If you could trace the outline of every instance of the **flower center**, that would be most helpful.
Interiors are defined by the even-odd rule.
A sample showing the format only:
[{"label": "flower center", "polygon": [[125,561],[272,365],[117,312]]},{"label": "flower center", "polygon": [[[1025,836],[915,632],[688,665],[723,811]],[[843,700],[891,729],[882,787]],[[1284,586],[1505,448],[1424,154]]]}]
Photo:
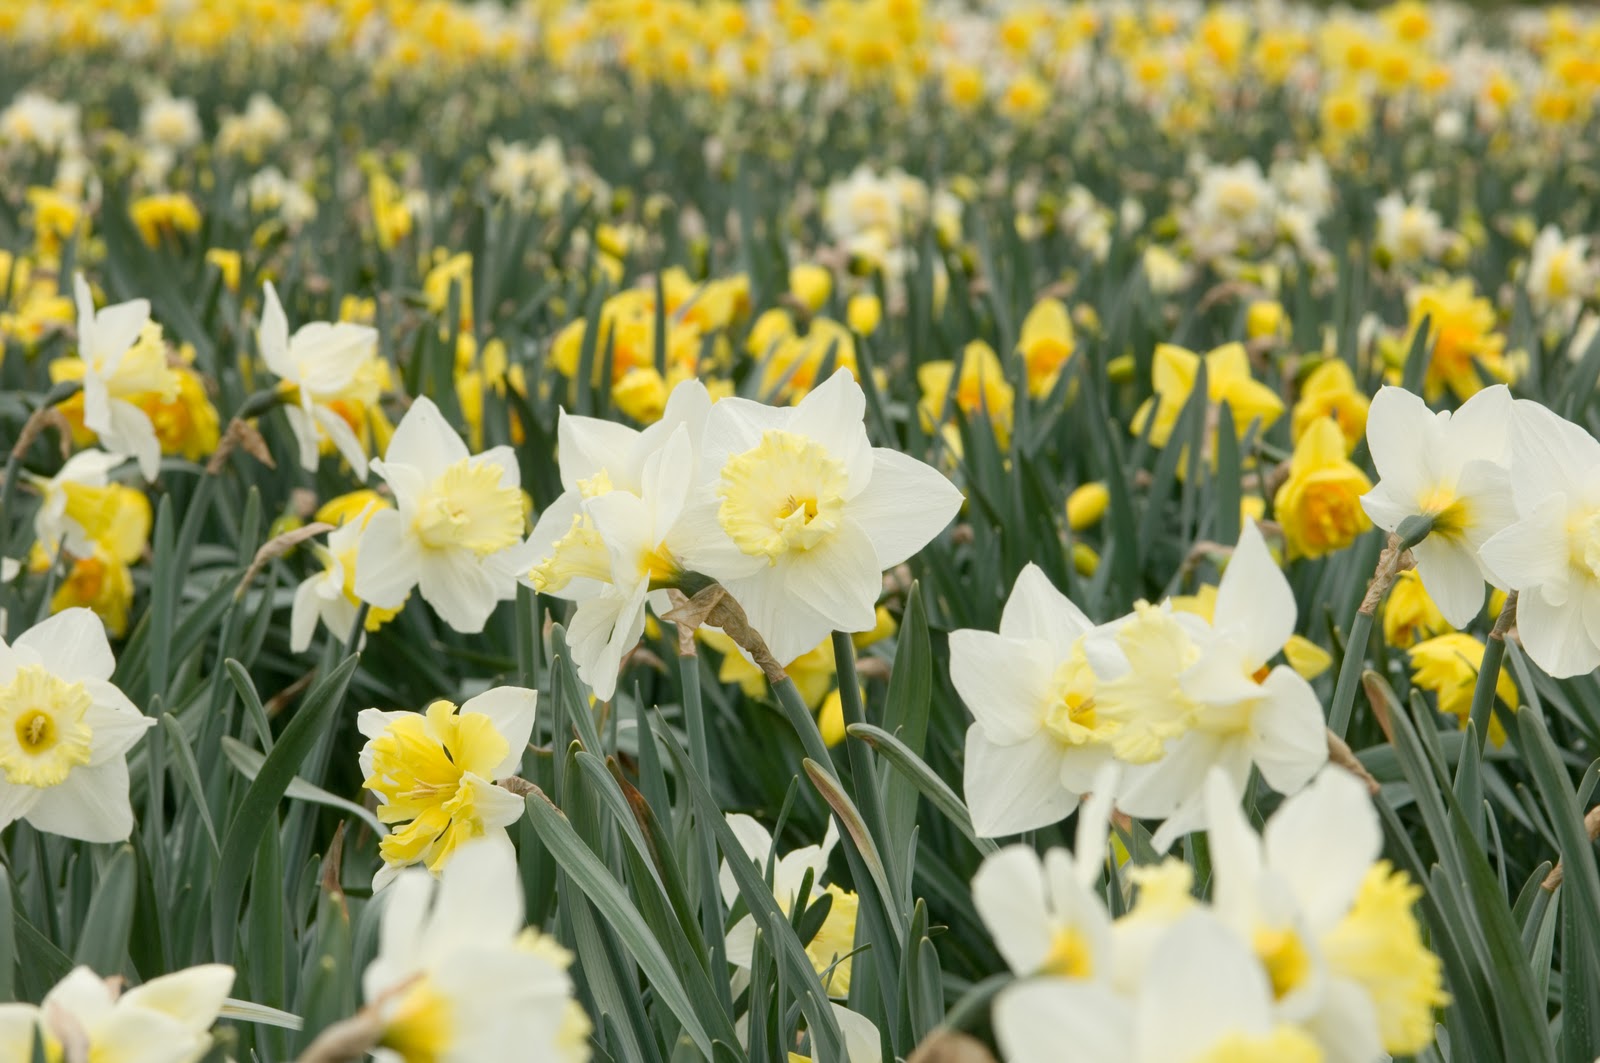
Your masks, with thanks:
[{"label": "flower center", "polygon": [[463,459],[450,466],[434,483],[431,489],[419,502],[414,519],[415,531],[425,546],[436,549],[459,548],[469,550],[482,557],[516,544],[521,537],[523,526],[522,501],[518,488],[501,485],[502,470],[491,463]]},{"label": "flower center", "polygon": [[1094,695],[1094,675],[1082,653],[1076,651],[1058,667],[1053,677],[1053,698],[1045,711],[1043,725],[1053,737],[1066,746],[1088,745],[1101,737],[1100,730],[1113,729],[1116,725],[1098,720]]},{"label": "flower center", "polygon": [[1269,1033],[1259,1034],[1231,1033],[1218,1040],[1209,1050],[1195,1059],[1193,1063],[1321,1063],[1325,1057],[1320,1047],[1305,1033],[1290,1026],[1281,1026]]},{"label": "flower center", "polygon": [[437,1063],[447,1057],[453,1037],[454,1023],[449,1001],[433,985],[427,976],[421,976],[405,990],[384,1030],[381,1045],[400,1056],[404,1063]]},{"label": "flower center", "polygon": [[1310,975],[1312,968],[1311,958],[1301,939],[1291,928],[1263,929],[1256,931],[1253,942],[1254,949],[1266,972],[1272,987],[1275,999],[1281,1000],[1303,984]]},{"label": "flower center", "polygon": [[742,552],[752,556],[765,556],[773,563],[786,552],[808,550],[827,539],[841,524],[848,478],[845,466],[820,444],[801,434],[769,429],[756,446],[727,460],[716,492],[722,500],[718,513],[720,525]]},{"label": "flower center", "polygon": [[90,763],[92,731],[84,720],[92,701],[82,683],[68,683],[35,664],[19,667],[11,683],[0,689],[0,721],[9,725],[0,732],[0,770],[9,784],[48,788],[64,782],[74,767]]},{"label": "flower center", "polygon": [[602,538],[586,515],[581,513],[574,515],[572,524],[567,533],[557,540],[549,557],[535,565],[529,576],[538,591],[550,593],[561,591],[574,579],[586,578],[608,583],[612,582],[612,567],[610,554]]},{"label": "flower center", "polygon": [[1073,979],[1090,978],[1094,970],[1092,951],[1086,936],[1077,927],[1067,927],[1056,931],[1053,937],[1050,950],[1040,969],[1040,974]]},{"label": "flower center", "polygon": [[1600,507],[1586,511],[1568,521],[1569,554],[1572,565],[1600,577]]},{"label": "flower center", "polygon": [[1470,510],[1465,500],[1459,497],[1453,486],[1438,485],[1419,500],[1421,512],[1431,514],[1434,519],[1432,533],[1444,536],[1458,536],[1466,529],[1471,519]]}]

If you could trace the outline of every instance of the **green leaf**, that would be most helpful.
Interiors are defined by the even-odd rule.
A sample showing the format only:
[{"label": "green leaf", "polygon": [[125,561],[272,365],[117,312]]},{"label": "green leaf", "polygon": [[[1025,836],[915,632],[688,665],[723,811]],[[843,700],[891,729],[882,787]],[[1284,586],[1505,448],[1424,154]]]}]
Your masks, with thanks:
[{"label": "green leaf", "polygon": [[74,959],[75,964],[87,966],[103,978],[122,973],[132,924],[136,886],[137,862],[133,847],[123,844],[99,876],[99,882],[79,933]]},{"label": "green leaf", "polygon": [[[920,758],[925,748],[931,705],[932,677],[932,652],[921,585],[914,582],[907,597],[884,709],[882,731],[891,735],[911,755]],[[886,839],[907,838],[917,821],[919,794],[916,784],[903,773],[888,772],[883,780]],[[910,883],[913,868],[902,866],[898,878],[899,882]],[[895,859],[900,855],[892,852],[889,859]]]},{"label": "green leaf", "polygon": [[0,1004],[16,1000],[15,980],[17,959],[14,906],[10,875],[6,867],[0,866]]},{"label": "green leaf", "polygon": [[987,855],[998,850],[998,846],[990,839],[977,837],[972,826],[970,815],[963,802],[935,772],[903,743],[882,729],[869,724],[858,724],[847,728],[850,736],[867,741],[968,838],[981,853]]},{"label": "green leaf", "polygon": [[[284,792],[284,796],[333,808],[354,816],[367,825],[381,838],[388,830],[372,811],[363,806],[337,796],[296,776],[290,780]],[[246,778],[254,782],[268,756],[229,736],[223,736],[220,743],[223,754],[230,764]]]},{"label": "green leaf", "polygon": [[203,825],[214,855],[220,854],[220,845],[192,748],[177,718],[170,713],[163,713],[160,720],[164,738],[173,757],[177,773],[189,792],[189,806],[195,810]]},{"label": "green leaf", "polygon": [[[219,962],[228,962],[233,955],[240,907],[254,857],[263,832],[278,829],[276,809],[295,776],[298,767],[328,725],[328,721],[341,701],[359,662],[360,654],[352,654],[315,685],[282,733],[235,812],[224,839],[212,900],[212,931],[214,952]],[[270,882],[261,887],[276,892],[282,887]]]},{"label": "green leaf", "polygon": [[1559,845],[1564,876],[1562,890],[1569,895],[1566,901],[1585,913],[1580,939],[1589,958],[1588,972],[1600,971],[1600,924],[1592,916],[1600,910],[1600,874],[1597,870],[1593,843],[1590,839],[1571,784],[1539,711],[1527,705],[1515,716],[1524,756],[1533,776],[1544,810],[1549,817]]}]

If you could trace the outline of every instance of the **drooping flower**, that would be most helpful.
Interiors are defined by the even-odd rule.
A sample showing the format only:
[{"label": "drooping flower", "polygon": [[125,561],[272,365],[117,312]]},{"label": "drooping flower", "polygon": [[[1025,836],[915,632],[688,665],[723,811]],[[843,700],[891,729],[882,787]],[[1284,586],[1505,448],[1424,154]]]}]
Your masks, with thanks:
[{"label": "drooping flower", "polygon": [[119,488],[109,482],[109,473],[127,460],[126,455],[87,450],[73,455],[53,477],[28,477],[42,496],[42,502],[34,517],[35,537],[42,548],[52,555],[59,544],[73,554],[83,556],[92,552],[91,540],[99,539],[108,533],[120,507]]},{"label": "drooping flower", "polygon": [[321,439],[330,438],[342,457],[349,462],[359,479],[366,480],[368,462],[366,452],[352,427],[333,403],[339,400],[353,401],[367,407],[378,402],[376,379],[363,369],[376,356],[377,330],[359,324],[310,322],[290,334],[287,319],[271,281],[264,285],[264,303],[258,337],[261,353],[268,369],[279,377],[294,403],[284,408],[298,445],[300,465],[309,472],[317,469]]},{"label": "drooping flower", "polygon": [[1515,520],[1481,544],[1481,560],[1506,588],[1519,591],[1516,609],[1518,637],[1533,661],[1553,677],[1563,678],[1587,673],[1600,666],[1600,474],[1600,444],[1590,433],[1531,400],[1517,400],[1510,418],[1510,489],[1515,501]]},{"label": "drooping flower", "polygon": [[1112,754],[1111,740],[1120,725],[1096,712],[1095,681],[1081,639],[1093,627],[1081,611],[1057,591],[1038,567],[1029,563],[1019,575],[1004,610],[998,634],[963,628],[950,634],[950,678],[975,720],[967,732],[963,788],[977,834],[987,837],[1009,835],[1042,827],[1066,817]]},{"label": "drooping flower", "polygon": [[1422,515],[1433,518],[1432,531],[1411,549],[1418,572],[1446,620],[1458,628],[1470,623],[1483,606],[1486,570],[1480,556],[1481,546],[1516,517],[1507,462],[1512,400],[1506,387],[1496,386],[1480,391],[1454,412],[1431,412],[1418,396],[1397,387],[1384,387],[1373,400],[1366,433],[1380,482],[1361,501],[1375,525],[1393,533],[1409,516]]},{"label": "drooping flower", "polygon": [[[337,639],[347,639],[355,623],[361,605],[354,588],[360,537],[372,515],[385,507],[386,503],[368,502],[358,514],[329,533],[325,547],[311,543],[311,552],[323,567],[322,571],[305,579],[297,588],[292,602],[290,626],[290,649],[300,654],[308,649],[319,621]],[[375,631],[397,614],[399,610],[369,607],[363,626],[366,632]]]},{"label": "drooping flower", "polygon": [[1349,454],[1365,435],[1370,402],[1367,396],[1358,389],[1349,365],[1340,359],[1330,359],[1320,365],[1307,376],[1301,387],[1300,396],[1293,408],[1291,430],[1293,439],[1297,442],[1311,426],[1319,421],[1330,419],[1337,424],[1343,437],[1345,454]]},{"label": "drooping flower", "polygon": [[84,423],[110,452],[134,457],[147,481],[157,478],[162,448],[149,416],[129,399],[151,391],[171,399],[179,386],[175,374],[167,367],[164,347],[138,342],[149,317],[149,301],[138,299],[96,310],[88,284],[79,273],[74,279],[78,311],[79,353],[84,369],[82,380]]},{"label": "drooping flower", "polygon": [[9,645],[0,639],[0,825],[23,819],[38,830],[92,842],[122,841],[129,837],[133,826],[126,753],[156,720],[143,714],[109,680],[116,664],[100,620],[89,609],[74,608],[58,613],[21,634]]},{"label": "drooping flower", "polygon": [[957,408],[968,421],[984,421],[992,430],[1000,446],[1004,448],[1009,440],[1014,414],[1014,389],[1006,378],[1005,371],[993,348],[984,341],[975,341],[965,345],[959,377],[955,376],[955,363],[949,360],[929,361],[918,367],[917,377],[922,396],[918,409],[925,429],[931,431],[935,425],[951,417],[951,407]]},{"label": "drooping flower", "polygon": [[1363,471],[1345,457],[1344,438],[1336,421],[1324,418],[1310,425],[1297,441],[1289,466],[1289,474],[1274,498],[1275,513],[1283,528],[1291,557],[1320,557],[1345,548],[1372,526],[1359,501],[1373,487]]},{"label": "drooping flower", "polygon": [[458,706],[437,699],[423,712],[365,710],[357,717],[358,729],[368,739],[359,756],[365,787],[379,798],[378,818],[394,830],[379,843],[384,865],[374,880],[374,888],[381,889],[405,866],[421,862],[436,873],[447,865],[458,846],[485,835],[510,848],[504,828],[523,814],[523,801],[495,783],[516,774],[533,728],[537,691],[505,686],[485,692]]},{"label": "drooping flower", "polygon": [[1394,647],[1404,649],[1424,640],[1451,631],[1451,625],[1445,619],[1429,594],[1421,578],[1413,568],[1398,574],[1382,607],[1382,620],[1385,640]]},{"label": "drooping flower", "polygon": [[907,560],[950,522],[963,500],[959,491],[931,467],[891,449],[871,447],[864,428],[865,395],[850,374],[841,370],[794,408],[775,408],[736,398],[716,403],[707,420],[700,458],[701,488],[684,515],[685,566],[714,577],[736,598],[780,664],[794,659],[832,631],[864,631],[874,626],[882,571]]},{"label": "drooping flower", "polygon": [[1045,298],[1036,303],[1023,320],[1018,341],[1018,349],[1026,365],[1029,394],[1036,398],[1047,396],[1052,392],[1063,369],[1075,350],[1075,335],[1066,305],[1056,298]]},{"label": "drooping flower", "polygon": [[[1471,635],[1459,632],[1449,632],[1415,643],[1407,652],[1413,670],[1412,681],[1417,688],[1435,692],[1439,711],[1456,715],[1464,729],[1469,718],[1474,692],[1485,649],[1483,642]],[[1508,670],[1502,669],[1496,681],[1496,696],[1508,708],[1514,710],[1519,706],[1518,690]],[[1487,730],[1489,740],[1497,747],[1504,744],[1506,733],[1497,715],[1491,715]]]},{"label": "drooping flower", "polygon": [[383,1029],[373,1054],[378,1063],[475,1063],[490,1059],[530,1058],[579,1063],[588,1059],[589,1020],[575,1000],[568,970],[573,955],[539,930],[525,927],[523,890],[512,848],[477,842],[465,846],[437,880],[418,869],[401,873],[389,890],[380,928],[378,954],[362,975],[363,996]]},{"label": "drooping flower", "polygon": [[382,461],[374,460],[370,466],[391,486],[397,508],[372,515],[358,546],[355,594],[377,608],[400,609],[412,587],[419,587],[423,597],[453,629],[467,634],[481,631],[498,602],[515,596],[516,579],[527,567],[519,467],[513,449],[505,445],[473,456],[430,399],[420,396],[398,425]]}]

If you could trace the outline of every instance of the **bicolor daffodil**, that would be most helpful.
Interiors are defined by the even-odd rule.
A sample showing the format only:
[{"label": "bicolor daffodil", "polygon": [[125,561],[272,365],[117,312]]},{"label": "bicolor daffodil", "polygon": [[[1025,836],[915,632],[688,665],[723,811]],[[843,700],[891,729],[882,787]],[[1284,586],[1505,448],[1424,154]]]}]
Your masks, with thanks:
[{"label": "bicolor daffodil", "polygon": [[1432,412],[1417,395],[1393,386],[1381,388],[1370,406],[1366,435],[1380,482],[1361,501],[1375,525],[1394,533],[1407,518],[1426,515],[1434,522],[1426,537],[1411,547],[1417,570],[1444,617],[1455,627],[1468,625],[1483,607],[1487,573],[1478,553],[1485,541],[1516,518],[1508,465],[1512,398],[1506,386],[1496,385],[1480,390],[1453,412]]},{"label": "bicolor daffodil", "polygon": [[511,446],[500,446],[474,456],[429,398],[419,397],[398,425],[383,458],[370,464],[392,489],[397,508],[376,513],[368,521],[358,546],[355,593],[375,608],[398,609],[414,586],[452,629],[464,633],[480,632],[499,601],[515,597],[516,577],[527,569],[527,553],[522,540],[525,524],[518,463]]},{"label": "bicolor daffodil", "polygon": [[895,450],[871,447],[864,425],[865,395],[853,376],[841,369],[794,407],[778,408],[735,397],[718,402],[708,415],[700,456],[700,488],[683,515],[684,565],[717,579],[739,603],[780,664],[790,662],[834,631],[859,632],[874,627],[882,572],[914,555],[948,524],[963,503],[961,493],[935,469]]},{"label": "bicolor daffodil", "polygon": [[258,333],[259,349],[268,369],[280,378],[293,403],[284,409],[297,442],[301,467],[308,471],[316,471],[322,438],[327,437],[361,480],[367,479],[368,458],[356,432],[339,411],[339,401],[352,401],[366,408],[378,400],[378,379],[367,367],[375,359],[378,334],[373,327],[347,322],[310,322],[290,334],[287,318],[271,281],[265,284],[262,317]]},{"label": "bicolor daffodil", "polygon": [[387,892],[376,957],[363,973],[363,995],[382,1030],[372,1056],[380,1063],[476,1063],[492,1059],[535,1059],[577,1063],[587,1059],[590,1022],[573,999],[573,983],[567,971],[573,956],[550,937],[525,926],[523,889],[512,847],[476,842],[465,846],[437,880],[419,869],[402,873]]},{"label": "bicolor daffodil", "polygon": [[103,537],[120,509],[118,490],[109,480],[109,473],[127,460],[127,455],[85,449],[71,456],[53,477],[28,477],[43,498],[34,518],[35,537],[43,549],[53,556],[59,545],[78,557],[92,555],[95,541]]},{"label": "bicolor daffodil", "polygon": [[1500,583],[1519,592],[1516,605],[1517,635],[1533,661],[1553,677],[1562,678],[1585,674],[1600,666],[1600,444],[1588,431],[1530,400],[1517,400],[1510,419],[1511,489],[1515,503],[1515,520],[1481,545],[1481,558]]},{"label": "bicolor daffodil", "polygon": [[[234,982],[236,972],[228,965],[206,964],[160,976],[134,988],[122,990],[120,978],[103,979],[85,966],[75,968],[46,994],[36,1013],[45,1059],[74,1063],[85,1061],[113,1063],[197,1063],[213,1045],[212,1031]],[[8,1044],[7,1016],[0,1015],[0,1050]],[[5,1059],[27,1060],[30,1054],[4,1054]],[[5,1005],[7,1009],[34,1008],[23,1005]]]},{"label": "bicolor daffodil", "polygon": [[950,670],[952,682],[975,720],[967,732],[963,785],[975,832],[985,837],[1015,834],[1049,825],[1069,814],[1099,768],[1112,757],[1109,739],[1118,726],[1096,713],[1094,674],[1084,653],[1083,636],[1093,627],[1081,610],[1055,589],[1041,569],[1030,563],[1019,574],[1003,611],[998,633],[963,628],[950,634]]},{"label": "bicolor daffodil", "polygon": [[[349,637],[359,614],[360,600],[355,595],[354,584],[361,535],[370,517],[387,505],[370,501],[356,516],[328,533],[326,545],[309,544],[312,554],[323,567],[321,571],[303,580],[296,589],[292,603],[290,625],[290,648],[293,653],[303,653],[309,648],[319,620],[335,639],[343,640]],[[363,625],[365,632],[375,631],[399,611],[369,606]]]},{"label": "bicolor daffodil", "polygon": [[21,633],[9,646],[0,638],[0,827],[22,819],[38,830],[90,842],[126,841],[134,827],[125,754],[156,720],[142,714],[110,680],[116,664],[101,620],[87,608],[70,608]]},{"label": "bicolor daffodil", "polygon": [[154,392],[169,402],[178,393],[178,376],[167,364],[165,349],[161,344],[138,342],[151,314],[149,300],[137,299],[96,309],[88,283],[79,273],[74,280],[78,319],[79,354],[84,366],[82,381],[85,426],[95,432],[106,450],[135,458],[145,479],[154,480],[159,472],[161,446],[151,419],[130,397]]},{"label": "bicolor daffodil", "polygon": [[481,693],[458,707],[445,699],[432,702],[424,712],[365,710],[358,715],[357,727],[368,740],[358,755],[366,789],[374,792],[379,801],[378,818],[393,829],[379,843],[384,865],[375,876],[374,889],[381,889],[406,865],[421,863],[436,874],[447,865],[456,849],[468,840],[487,836],[506,849],[511,847],[505,828],[524,814],[523,800],[495,783],[516,774],[533,730],[538,692],[518,687],[500,687]]}]

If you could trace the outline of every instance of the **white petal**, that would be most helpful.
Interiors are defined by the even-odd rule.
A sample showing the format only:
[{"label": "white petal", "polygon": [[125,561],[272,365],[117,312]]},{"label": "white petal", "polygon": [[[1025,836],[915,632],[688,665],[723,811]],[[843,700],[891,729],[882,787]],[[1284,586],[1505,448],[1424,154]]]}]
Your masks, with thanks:
[{"label": "white petal", "polygon": [[1513,407],[1510,454],[1514,473],[1511,484],[1522,517],[1530,516],[1540,499],[1557,492],[1573,496],[1600,462],[1600,444],[1582,428],[1556,414],[1542,404],[1528,400],[1518,400]]},{"label": "white petal", "polygon": [[1549,675],[1558,679],[1586,674],[1600,666],[1600,650],[1588,635],[1584,620],[1584,594],[1573,593],[1560,605],[1552,605],[1539,593],[1519,595],[1516,614],[1518,638],[1532,660]]},{"label": "white petal", "polygon": [[1233,631],[1241,640],[1249,661],[1258,666],[1278,654],[1293,632],[1298,617],[1293,593],[1284,574],[1273,559],[1255,521],[1247,521],[1218,587],[1212,624],[1218,629]]},{"label": "white petal", "polygon": [[976,834],[982,837],[1008,836],[1060,822],[1077,806],[1077,796],[1061,786],[1059,745],[1045,734],[1014,745],[998,746],[985,737],[982,728],[976,724],[967,731],[963,789]]},{"label": "white petal", "polygon": [[287,319],[273,284],[268,280],[264,285],[264,297],[261,320],[257,335],[260,352],[270,371],[283,379],[298,383],[297,367],[288,359],[289,341],[289,332]]},{"label": "white petal", "polygon": [[508,777],[516,773],[532,733],[538,694],[536,690],[518,687],[497,687],[480,694],[461,705],[460,713],[476,712],[489,716],[495,728],[507,741],[511,750],[504,762],[495,769],[493,776],[496,780]]},{"label": "white petal", "polygon": [[24,1061],[32,1059],[32,1055],[39,1017],[39,1010],[31,1004],[9,1003],[0,1005],[0,1058]]},{"label": "white petal", "polygon": [[1263,865],[1261,841],[1240,808],[1241,795],[1225,772],[1215,768],[1206,779],[1204,790],[1205,821],[1214,882],[1213,903],[1220,919],[1245,932],[1252,930],[1257,902],[1257,888]]},{"label": "white petal", "polygon": [[74,607],[53,615],[17,637],[13,643],[16,649],[27,648],[36,653],[41,664],[52,674],[67,680],[100,679],[109,680],[115,668],[115,661],[101,620],[88,608]]},{"label": "white petal", "polygon": [[357,556],[354,590],[357,596],[379,608],[398,609],[410,591],[418,583],[422,564],[421,546],[408,532],[406,520],[397,511],[385,509],[373,514],[363,530]]},{"label": "white petal", "polygon": [[298,460],[304,470],[313,472],[317,470],[320,458],[320,438],[316,425],[305,409],[298,405],[285,405],[284,414],[297,444]]},{"label": "white petal", "polygon": [[[475,944],[506,946],[524,926],[523,892],[515,851],[504,831],[491,831],[485,837],[459,846],[443,869],[425,935],[430,951]],[[519,816],[523,808],[522,800],[502,789],[519,807]]]},{"label": "white petal", "polygon": [[1057,661],[1066,660],[1078,637],[1084,634],[1093,626],[1081,610],[1056,588],[1038,566],[1030,562],[1019,573],[1002,613],[999,628],[1000,635],[1016,639],[1041,639],[1049,644]]},{"label": "white petal", "polygon": [[1461,543],[1430,534],[1412,549],[1418,574],[1444,618],[1459,629],[1468,626],[1483,608],[1486,593],[1484,576],[1474,554]]},{"label": "white petal", "polygon": [[145,1009],[169,1015],[194,1033],[205,1033],[214,1024],[235,980],[235,973],[232,967],[222,964],[207,964],[184,969],[152,980],[127,992],[119,999],[118,1006]]},{"label": "white petal", "polygon": [[1373,461],[1380,478],[1396,497],[1415,496],[1424,485],[1427,471],[1422,459],[1428,452],[1434,416],[1420,397],[1399,387],[1385,386],[1378,391],[1368,408],[1367,437]]},{"label": "white petal", "polygon": [[964,500],[960,491],[935,469],[909,456],[888,448],[874,448],[872,474],[866,489],[848,502],[847,515],[865,530],[876,551],[879,571],[890,568],[908,559],[944,530],[959,511]]},{"label": "white petal", "polygon": [[1070,1046],[1072,1063],[1132,1063],[1135,1025],[1130,1005],[1102,985],[1073,982],[1056,979],[1041,979],[1009,985],[997,998],[994,1008],[995,1036],[1008,1063],[1061,1063],[1065,1046]]},{"label": "white petal", "polygon": [[1326,767],[1308,787],[1285,801],[1264,827],[1262,838],[1268,866],[1288,883],[1309,927],[1319,933],[1333,926],[1348,911],[1367,872],[1382,852],[1382,838],[1378,819],[1364,785],[1342,768]]},{"label": "white petal", "polygon": [[318,426],[332,441],[339,454],[350,464],[357,479],[364,482],[368,475],[368,457],[358,437],[348,423],[336,413],[325,407],[314,407],[313,416]]},{"label": "white petal", "polygon": [[[875,603],[881,590],[881,568],[874,554],[872,541],[861,527],[847,519],[829,538],[811,549],[786,555],[778,566],[785,569],[784,585],[788,594],[804,602],[829,622],[833,630],[848,632],[869,631],[876,625]],[[781,628],[781,617],[769,618],[769,624]],[[811,648],[814,642],[805,646],[800,652]]]},{"label": "white petal", "polygon": [[91,728],[93,749],[89,765],[97,765],[113,758],[120,758],[143,737],[144,733],[157,722],[155,718],[142,714],[119,688],[104,680],[86,680],[83,684],[93,703],[85,715],[85,721]]},{"label": "white petal", "polygon": [[1480,559],[1493,576],[1507,587],[1519,591],[1551,584],[1563,584],[1568,580],[1569,563],[1566,525],[1569,515],[1567,495],[1557,494],[1544,497],[1524,514],[1522,518],[1489,538],[1479,549]]},{"label": "white petal", "polygon": [[1307,681],[1286,666],[1281,665],[1273,669],[1261,686],[1263,698],[1252,714],[1250,729],[1250,754],[1268,784],[1280,793],[1291,795],[1303,788],[1326,763],[1328,758],[1326,725],[1319,700]]},{"label": "white petal", "polygon": [[129,798],[129,778],[126,762],[118,757],[95,766],[80,766],[73,769],[64,783],[43,790],[25,819],[36,829],[88,842],[115,842],[128,840],[134,824]]},{"label": "white petal", "polygon": [[293,653],[303,653],[308,649],[315,631],[320,613],[319,606],[320,596],[318,592],[321,581],[321,574],[303,580],[296,589],[292,602],[290,624],[290,648]]},{"label": "white petal", "polygon": [[301,384],[313,396],[331,396],[347,388],[356,374],[374,351],[377,339],[377,331],[369,326],[347,322],[313,322],[302,326],[295,334],[291,342],[293,358],[302,371]]},{"label": "white petal", "polygon": [[[422,554],[418,580],[421,595],[453,630],[466,634],[480,633],[502,597],[503,587],[497,586],[476,557],[467,549],[428,550]],[[358,582],[364,556],[358,553]]]},{"label": "white petal", "polygon": [[589,479],[604,469],[616,489],[637,490],[638,484],[618,481],[628,479],[626,472],[637,431],[620,424],[602,419],[567,414],[563,409],[558,418],[558,457],[562,486],[567,491],[576,491],[578,482]]},{"label": "white petal", "polygon": [[466,445],[429,397],[418,397],[401,420],[389,442],[384,458],[386,464],[410,466],[420,472],[424,480],[433,480],[454,463],[467,459],[469,455]]},{"label": "white petal", "polygon": [[607,701],[614,696],[622,659],[638,641],[644,629],[644,598],[648,588],[642,584],[626,596],[613,590],[579,604],[568,631],[569,648],[580,676],[600,700]]},{"label": "white petal", "polygon": [[112,398],[108,408],[110,422],[107,430],[100,433],[103,441],[112,449],[131,455],[137,460],[141,473],[147,481],[154,481],[159,474],[161,454],[160,443],[150,418],[143,410],[126,401]]},{"label": "white petal", "polygon": [[[773,845],[772,837],[765,827],[752,817],[742,813],[725,814],[725,821],[737,838],[746,857],[755,864],[758,874],[765,875],[765,865]],[[731,905],[739,895],[737,881],[726,861],[730,858],[725,855],[719,874],[719,882],[725,903]]]},{"label": "white petal", "polygon": [[1052,687],[1053,662],[1047,644],[1035,638],[1025,641],[971,628],[951,632],[949,639],[951,681],[970,712],[992,742],[1008,745],[1038,734],[1043,717],[1054,698]]},{"label": "white petal", "polygon": [[880,1063],[883,1057],[882,1040],[879,1030],[871,1020],[860,1014],[830,1001],[830,1006],[844,1038],[846,1063]]},{"label": "white petal", "polygon": [[864,392],[848,370],[840,367],[825,381],[805,396],[795,408],[788,430],[809,437],[821,444],[833,458],[844,464],[847,474],[846,498],[852,498],[876,472],[873,453],[864,425],[865,403]]},{"label": "white petal", "polygon": [[986,857],[972,881],[973,904],[1007,964],[1019,977],[1035,974],[1047,958],[1052,944],[1052,914],[1046,902],[1044,871],[1039,857],[1030,846],[1018,844],[1005,847]]},{"label": "white petal", "polygon": [[1245,944],[1213,917],[1199,912],[1185,918],[1170,930],[1153,955],[1140,996],[1136,1021],[1141,1032],[1139,1061],[1196,1059],[1227,1035],[1239,1033],[1266,1033],[1270,1025],[1270,990],[1262,967]]}]

